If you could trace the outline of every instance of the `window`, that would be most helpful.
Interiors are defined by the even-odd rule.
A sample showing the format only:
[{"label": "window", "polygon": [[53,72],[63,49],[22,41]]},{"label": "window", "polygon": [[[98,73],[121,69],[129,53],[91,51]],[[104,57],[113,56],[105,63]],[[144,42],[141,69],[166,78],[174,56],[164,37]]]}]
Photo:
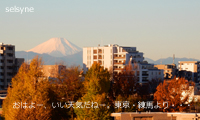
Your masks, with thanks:
[{"label": "window", "polygon": [[102,55],[100,55],[99,54],[98,59],[102,59]]},{"label": "window", "polygon": [[153,120],[153,117],[134,117],[134,119],[132,120]]},{"label": "window", "polygon": [[96,54],[97,54],[97,50],[93,50],[93,53]]},{"label": "window", "polygon": [[97,56],[95,55],[94,54],[93,59],[97,59]]},{"label": "window", "polygon": [[102,53],[102,49],[98,49],[98,53]]}]

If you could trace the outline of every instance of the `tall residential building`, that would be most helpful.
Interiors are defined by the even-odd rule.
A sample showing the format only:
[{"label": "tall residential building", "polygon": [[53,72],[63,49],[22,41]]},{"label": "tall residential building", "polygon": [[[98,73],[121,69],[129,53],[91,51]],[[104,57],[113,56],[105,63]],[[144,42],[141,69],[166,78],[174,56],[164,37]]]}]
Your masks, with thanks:
[{"label": "tall residential building", "polygon": [[5,89],[10,85],[12,77],[16,74],[19,68],[24,61],[24,59],[22,58],[15,58],[15,46],[13,45],[0,43],[0,90]]},{"label": "tall residential building", "polygon": [[133,62],[138,62],[138,63],[143,61],[144,60],[142,52],[138,52],[136,49],[136,47],[128,47],[120,46],[115,44],[113,45],[106,45],[102,47],[98,46],[99,47],[84,47],[83,50],[83,69],[85,73],[89,67],[90,68],[91,67],[93,63],[97,62],[101,64],[100,65],[104,66],[104,68],[108,68],[109,70],[113,70],[113,72],[120,72],[124,67],[126,63],[127,65],[131,57],[133,60]]},{"label": "tall residential building", "polygon": [[179,61],[179,71],[187,71],[192,73],[191,76],[192,81],[197,82],[199,82],[200,80],[200,61]]},{"label": "tall residential building", "polygon": [[[126,64],[127,65],[130,61],[131,63],[134,67],[133,71],[135,71],[135,75],[137,76],[139,81],[138,82],[142,83],[147,82],[152,79],[163,79],[161,70],[155,69],[153,66],[153,64],[149,64],[146,62],[144,62],[144,60],[143,53],[136,50],[136,47],[130,47],[120,46],[115,44],[113,45],[106,45],[102,47],[101,46],[95,47],[84,47],[83,50],[83,67],[84,73],[91,67],[93,63],[100,63],[101,66],[104,66],[104,70],[106,68],[112,71],[114,72],[112,73],[118,73],[122,71]],[[151,74],[149,75],[148,73],[150,72]],[[133,65],[138,65],[136,66]]]}]

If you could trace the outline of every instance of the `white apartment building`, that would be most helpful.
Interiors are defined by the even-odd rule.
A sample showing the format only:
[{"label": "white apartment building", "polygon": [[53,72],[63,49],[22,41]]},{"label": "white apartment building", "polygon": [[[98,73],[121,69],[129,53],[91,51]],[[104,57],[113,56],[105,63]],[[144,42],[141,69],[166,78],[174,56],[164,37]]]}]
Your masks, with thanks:
[{"label": "white apartment building", "polygon": [[[134,67],[133,71],[138,71],[134,73],[138,78],[140,83],[148,82],[148,80],[154,79],[158,78],[163,79],[163,72],[161,72],[162,70],[155,69],[153,64],[144,63],[143,59],[144,61],[143,53],[136,50],[136,47],[130,47],[120,46],[115,44],[113,45],[109,45],[94,47],[84,47],[83,50],[83,67],[84,73],[91,67],[93,63],[100,63],[100,65],[104,66],[104,70],[106,68],[113,71],[113,73],[118,73],[122,71],[125,66],[126,65],[130,62],[131,62],[133,66],[134,66],[134,63],[137,63],[137,67]],[[150,72],[151,73],[149,76],[148,72]],[[152,74],[153,71],[154,74]]]},{"label": "white apartment building", "polygon": [[99,63],[106,68],[110,70],[113,70],[113,72],[119,72],[124,68],[125,64],[128,64],[131,56],[133,60],[133,62],[138,62],[138,63],[143,61],[143,53],[136,51],[136,47],[125,47],[114,44],[115,45],[106,45],[102,47],[98,46],[99,47],[84,47],[83,50],[83,68],[85,73],[89,67],[90,68],[91,67],[93,63],[97,62]]},{"label": "white apartment building", "polygon": [[200,61],[179,61],[179,71],[187,71],[192,72],[192,81],[199,82],[200,80]]},{"label": "white apartment building", "polygon": [[138,71],[136,72],[135,73],[135,74],[138,78],[139,81],[137,82],[141,83],[145,83],[154,79],[155,80],[163,80],[164,78],[163,70],[162,70],[155,68],[153,64],[150,64],[146,62],[141,62],[143,63],[134,64],[133,67],[134,65],[137,67],[134,67],[134,71]]},{"label": "white apartment building", "polygon": [[10,85],[12,77],[16,74],[19,68],[24,61],[24,59],[22,58],[15,58],[15,46],[13,45],[0,43],[0,90],[5,89]]}]

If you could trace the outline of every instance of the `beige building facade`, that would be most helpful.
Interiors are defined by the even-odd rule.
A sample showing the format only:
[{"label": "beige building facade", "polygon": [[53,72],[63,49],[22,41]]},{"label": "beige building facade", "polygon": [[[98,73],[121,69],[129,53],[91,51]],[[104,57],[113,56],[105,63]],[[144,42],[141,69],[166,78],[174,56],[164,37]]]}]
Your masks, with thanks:
[{"label": "beige building facade", "polygon": [[197,113],[181,113],[165,112],[123,112],[121,113],[112,113],[111,116],[114,117],[114,120],[200,120],[200,113],[196,114]]},{"label": "beige building facade", "polygon": [[191,77],[192,81],[199,82],[200,80],[200,61],[179,61],[179,65],[178,68],[179,66],[179,71],[186,71],[191,72]]},{"label": "beige building facade", "polygon": [[176,69],[176,64],[163,64],[159,65],[155,65],[153,66],[159,69],[163,70],[164,78],[165,79],[172,79],[176,76],[177,68]]},{"label": "beige building facade", "polygon": [[112,44],[110,45],[101,46],[95,47],[84,47],[83,50],[83,69],[85,73],[90,67],[91,67],[93,63],[100,63],[100,65],[105,66],[103,67],[113,71],[114,72],[120,72],[129,61],[131,56],[133,60],[133,61],[137,62],[141,62],[144,60],[143,53],[136,50],[136,47],[129,47],[121,46],[114,44],[113,46]]},{"label": "beige building facade", "polygon": [[62,65],[43,65],[42,73],[43,71],[44,75],[44,76],[48,77],[49,79],[49,77],[54,78],[56,78],[58,74],[60,74],[62,70],[65,70],[66,68],[66,66]]}]

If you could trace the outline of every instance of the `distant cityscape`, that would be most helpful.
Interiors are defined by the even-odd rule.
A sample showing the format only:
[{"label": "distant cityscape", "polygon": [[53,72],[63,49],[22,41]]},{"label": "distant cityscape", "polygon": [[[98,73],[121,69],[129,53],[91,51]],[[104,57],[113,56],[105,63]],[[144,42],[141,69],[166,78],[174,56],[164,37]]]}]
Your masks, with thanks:
[{"label": "distant cityscape", "polygon": [[[195,97],[196,101],[200,100],[200,65],[200,61],[193,59],[194,60],[183,58],[189,61],[178,61],[178,65],[174,54],[172,58],[167,58],[172,62],[169,64],[164,64],[166,59],[161,59],[159,64],[152,64],[153,61],[143,56],[144,53],[139,51],[136,47],[132,46],[122,46],[115,44],[111,44],[102,46],[100,45],[92,47],[84,47],[83,49],[79,48],[72,43],[63,38],[53,38],[48,41],[39,45],[32,49],[27,51],[15,51],[15,45],[1,43],[0,46],[1,61],[0,78],[0,92],[4,94],[1,95],[1,103],[6,97],[7,92],[6,91],[8,87],[12,86],[11,82],[12,78],[16,75],[19,69],[23,62],[27,63],[29,64],[34,56],[38,55],[43,58],[44,63],[42,71],[46,77],[51,78],[56,78],[57,73],[59,73],[67,67],[65,66],[71,64],[80,65],[80,60],[82,65],[82,70],[79,76],[84,78],[84,74],[91,68],[93,64],[98,64],[109,71],[114,75],[119,74],[124,71],[127,65],[131,65],[131,73],[133,73],[133,76],[137,78],[137,83],[143,86],[154,80],[161,81],[165,80],[169,81],[176,78],[176,79],[183,78],[188,81],[193,81],[195,84],[193,88],[191,88],[193,92],[189,97]],[[150,119],[155,118],[157,113],[153,113],[151,117],[143,117]],[[119,114],[113,113],[110,115],[117,119],[117,116],[122,116]],[[164,114],[158,114],[164,117]],[[134,115],[131,112],[130,115]],[[129,116],[129,113],[126,114]],[[65,63],[61,64],[58,63]]]}]

